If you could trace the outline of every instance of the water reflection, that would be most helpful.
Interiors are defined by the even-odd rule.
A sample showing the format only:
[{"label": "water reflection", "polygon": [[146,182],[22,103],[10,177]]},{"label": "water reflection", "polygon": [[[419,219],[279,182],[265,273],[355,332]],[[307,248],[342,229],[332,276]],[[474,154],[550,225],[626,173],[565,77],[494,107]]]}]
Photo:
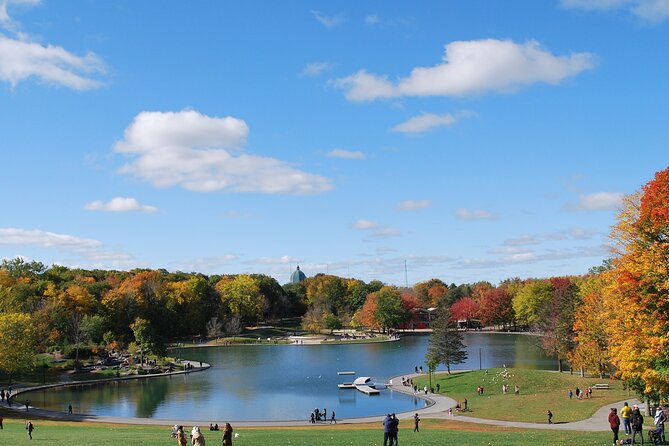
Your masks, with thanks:
[{"label": "water reflection", "polygon": [[[42,392],[39,398],[32,398],[48,409],[63,411],[70,402],[78,413],[126,417],[147,417],[160,419],[207,420],[217,422],[231,420],[288,420],[307,419],[309,413],[316,407],[335,410],[339,418],[379,415],[389,412],[403,412],[424,406],[424,401],[415,397],[384,390],[378,396],[368,396],[354,390],[337,389],[338,380],[337,371],[356,371],[359,376],[370,376],[380,382],[412,370],[420,364],[427,371],[424,358],[427,345],[427,336],[408,336],[398,342],[350,345],[235,346],[191,349],[183,354],[191,359],[210,363],[213,367],[205,372],[161,378],[136,380],[89,386],[55,389]],[[512,334],[466,333],[465,338],[469,357],[458,369],[471,369],[497,367],[502,365],[541,369],[554,369],[554,363],[537,348],[538,337]]]}]

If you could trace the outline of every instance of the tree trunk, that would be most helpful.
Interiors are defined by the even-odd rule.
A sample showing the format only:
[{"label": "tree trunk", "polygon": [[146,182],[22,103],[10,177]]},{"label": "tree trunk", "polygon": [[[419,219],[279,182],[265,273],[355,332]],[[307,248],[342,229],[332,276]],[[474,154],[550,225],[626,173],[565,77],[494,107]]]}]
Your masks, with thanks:
[{"label": "tree trunk", "polygon": [[563,372],[562,361],[559,357],[558,359],[558,370],[561,374]]},{"label": "tree trunk", "polygon": [[580,368],[580,373],[581,377],[584,377],[585,375],[585,371],[583,367]]}]

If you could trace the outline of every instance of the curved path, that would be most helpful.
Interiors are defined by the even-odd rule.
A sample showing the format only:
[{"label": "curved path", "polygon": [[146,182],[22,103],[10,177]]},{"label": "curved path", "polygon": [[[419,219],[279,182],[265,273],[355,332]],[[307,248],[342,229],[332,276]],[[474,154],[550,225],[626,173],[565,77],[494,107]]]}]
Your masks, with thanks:
[{"label": "curved path", "polygon": [[[496,420],[479,418],[463,415],[453,411],[453,415],[448,414],[448,408],[455,408],[457,402],[453,398],[440,394],[414,394],[413,389],[401,384],[402,377],[409,379],[422,375],[419,374],[408,374],[392,378],[388,387],[394,391],[412,395],[425,401],[426,407],[396,414],[400,420],[410,420],[417,412],[422,419],[446,419],[462,422],[519,428],[602,432],[610,430],[607,419],[610,407],[621,407],[624,401],[608,404],[595,412],[590,418],[574,422],[549,424],[545,423],[534,423]],[[181,425],[194,425],[205,426],[218,420],[191,421],[143,418],[129,418],[105,416],[70,414],[31,407],[29,411],[30,415],[51,419],[67,421],[84,421],[106,423],[144,425],[155,425],[172,426],[176,424]],[[305,420],[279,421],[234,421],[235,426],[246,427],[312,426],[305,416]],[[338,424],[382,423],[383,415],[357,418],[337,419]],[[25,392],[63,385],[59,384],[28,388],[17,391],[11,398]],[[200,371],[209,368],[209,364],[205,364],[201,367],[195,367],[187,372],[175,372],[171,375]],[[65,385],[92,384],[98,382],[108,382],[118,379],[67,383]],[[17,413],[25,413],[25,407],[15,402],[11,409]],[[166,376],[166,374],[134,376],[126,379],[136,379]],[[635,399],[628,399],[630,405],[637,403],[642,410],[645,406]],[[328,421],[316,425],[329,425]]]}]

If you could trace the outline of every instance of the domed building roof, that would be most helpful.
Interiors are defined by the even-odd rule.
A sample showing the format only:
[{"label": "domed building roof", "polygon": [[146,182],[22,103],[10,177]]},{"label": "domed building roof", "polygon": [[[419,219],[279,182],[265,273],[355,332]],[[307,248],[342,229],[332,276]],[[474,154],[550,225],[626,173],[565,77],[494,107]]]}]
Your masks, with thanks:
[{"label": "domed building roof", "polygon": [[298,265],[296,269],[291,275],[290,282],[293,283],[299,283],[306,279],[306,275],[301,271],[299,265]]}]

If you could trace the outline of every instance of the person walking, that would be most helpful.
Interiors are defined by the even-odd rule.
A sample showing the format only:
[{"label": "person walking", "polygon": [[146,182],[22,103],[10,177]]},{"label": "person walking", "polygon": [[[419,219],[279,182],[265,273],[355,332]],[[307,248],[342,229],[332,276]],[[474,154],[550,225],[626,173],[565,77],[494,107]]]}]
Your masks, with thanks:
[{"label": "person walking", "polygon": [[644,419],[640,412],[640,411],[637,405],[634,405],[631,415],[632,439],[632,443],[630,444],[635,444],[636,435],[639,434],[641,438],[641,444],[644,445],[643,432],[643,427]]},{"label": "person walking", "polygon": [[71,414],[73,413],[72,405],[70,403],[68,406],[68,413]]},{"label": "person walking", "polygon": [[336,421],[335,412],[336,411],[332,410],[331,418],[330,420],[330,424],[334,423],[334,424],[338,423]]},{"label": "person walking", "polygon": [[630,416],[631,418],[632,408],[625,402],[620,412],[620,418],[621,418],[625,434],[629,436],[632,432],[631,431]]},{"label": "person walking", "polygon": [[419,432],[419,425],[420,419],[418,415],[418,413],[417,412],[414,416],[414,432]]},{"label": "person walking", "polygon": [[28,432],[29,438],[31,440],[33,439],[32,434],[35,428],[31,421],[28,421],[26,428]]},{"label": "person walking", "polygon": [[226,422],[225,424],[223,436],[222,441],[223,446],[232,446],[232,441],[233,429],[230,424]]},{"label": "person walking", "polygon": [[620,423],[620,419],[618,416],[616,408],[611,408],[608,418],[609,423],[611,429],[613,433],[613,445],[618,445],[618,438]]},{"label": "person walking", "polygon": [[553,414],[552,414],[551,410],[548,410],[547,413],[548,420],[548,424],[553,424],[552,421]]}]

